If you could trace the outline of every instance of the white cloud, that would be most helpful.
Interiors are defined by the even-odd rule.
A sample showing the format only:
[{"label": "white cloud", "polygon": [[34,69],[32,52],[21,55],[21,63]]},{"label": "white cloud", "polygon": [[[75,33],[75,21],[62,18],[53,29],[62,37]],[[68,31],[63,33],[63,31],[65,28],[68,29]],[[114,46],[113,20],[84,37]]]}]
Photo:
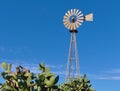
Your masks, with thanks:
[{"label": "white cloud", "polygon": [[99,77],[99,79],[104,80],[120,80],[120,76],[103,76]]},{"label": "white cloud", "polygon": [[105,73],[112,74],[120,74],[120,69],[113,69],[109,71],[105,71]]},{"label": "white cloud", "polygon": [[65,75],[67,73],[64,71],[54,71],[52,72],[58,75]]},{"label": "white cloud", "polygon": [[103,75],[99,74],[87,74],[88,78],[99,80],[120,80],[120,75],[114,75],[102,74]]},{"label": "white cloud", "polygon": [[[12,71],[15,71],[16,67],[20,65],[25,68],[27,69],[31,69],[29,70],[34,73],[38,73],[41,71],[38,70],[38,66],[39,64],[23,63],[18,63],[15,59],[15,61],[11,60],[15,63],[12,64]],[[62,75],[66,73],[65,72],[60,70],[62,69],[63,71],[64,66],[62,65],[56,65],[46,64],[45,66],[50,68],[51,72],[52,72],[58,75]],[[3,71],[4,71],[0,65],[0,72]],[[8,59],[7,62],[9,62]],[[18,61],[20,62],[20,60]]]},{"label": "white cloud", "polygon": [[120,80],[120,69],[114,69],[106,71],[105,71],[95,74],[87,74],[88,76],[89,77],[93,79],[102,80]]},{"label": "white cloud", "polygon": [[64,65],[55,65],[47,64],[46,66],[51,67],[49,68],[54,68],[57,69],[55,68],[60,69],[64,67]]}]

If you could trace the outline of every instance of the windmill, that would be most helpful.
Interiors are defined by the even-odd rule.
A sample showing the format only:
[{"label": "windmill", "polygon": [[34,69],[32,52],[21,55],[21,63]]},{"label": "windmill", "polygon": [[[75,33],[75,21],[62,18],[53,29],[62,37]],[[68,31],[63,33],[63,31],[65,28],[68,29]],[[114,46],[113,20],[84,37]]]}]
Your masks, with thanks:
[{"label": "windmill", "polygon": [[80,68],[78,54],[77,46],[76,37],[76,33],[79,31],[75,30],[81,26],[83,21],[93,21],[93,14],[91,13],[85,16],[77,9],[72,9],[70,10],[64,15],[63,22],[66,28],[69,29],[70,33],[71,33],[70,44],[68,59],[66,73],[66,80],[75,79],[79,77],[80,76],[79,74]]}]

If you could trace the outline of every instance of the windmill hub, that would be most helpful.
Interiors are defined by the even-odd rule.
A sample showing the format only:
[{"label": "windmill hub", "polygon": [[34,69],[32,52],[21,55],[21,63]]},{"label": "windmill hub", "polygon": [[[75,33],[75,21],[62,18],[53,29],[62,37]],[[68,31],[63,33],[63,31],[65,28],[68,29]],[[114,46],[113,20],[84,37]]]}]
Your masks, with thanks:
[{"label": "windmill hub", "polygon": [[75,23],[77,21],[76,16],[72,16],[71,15],[70,22]]}]

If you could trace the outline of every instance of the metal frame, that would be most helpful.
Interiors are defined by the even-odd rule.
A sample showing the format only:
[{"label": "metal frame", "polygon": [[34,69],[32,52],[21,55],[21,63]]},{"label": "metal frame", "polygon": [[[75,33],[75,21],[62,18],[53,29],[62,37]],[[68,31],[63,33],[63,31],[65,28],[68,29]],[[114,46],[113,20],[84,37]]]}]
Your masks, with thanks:
[{"label": "metal frame", "polygon": [[79,71],[80,71],[79,67],[80,69],[79,65],[79,61],[77,47],[76,36],[77,30],[72,30],[71,35],[70,41],[70,45],[68,57],[67,67],[66,74],[66,80],[75,79],[79,77]]}]

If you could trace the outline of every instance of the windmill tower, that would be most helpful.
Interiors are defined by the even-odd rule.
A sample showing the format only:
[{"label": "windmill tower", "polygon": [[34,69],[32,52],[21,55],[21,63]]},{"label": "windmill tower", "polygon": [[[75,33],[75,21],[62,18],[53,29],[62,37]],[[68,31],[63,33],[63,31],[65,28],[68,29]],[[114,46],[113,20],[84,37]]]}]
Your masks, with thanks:
[{"label": "windmill tower", "polygon": [[63,22],[66,28],[69,29],[70,34],[71,32],[70,45],[68,59],[66,73],[66,78],[67,82],[69,80],[78,78],[80,75],[79,73],[80,69],[78,54],[77,45],[76,36],[76,32],[77,34],[78,30],[75,30],[79,27],[80,27],[83,21],[93,21],[93,15],[92,13],[85,16],[77,9],[72,9],[70,10],[64,15]]}]

